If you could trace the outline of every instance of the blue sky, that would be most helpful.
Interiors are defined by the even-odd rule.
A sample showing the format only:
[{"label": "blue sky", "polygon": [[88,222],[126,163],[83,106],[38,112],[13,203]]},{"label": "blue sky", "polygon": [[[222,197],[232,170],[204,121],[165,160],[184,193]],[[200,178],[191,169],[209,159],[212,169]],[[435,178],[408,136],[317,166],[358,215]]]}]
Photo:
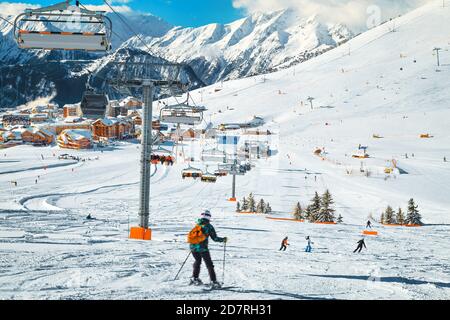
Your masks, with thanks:
[{"label": "blue sky", "polygon": [[[232,0],[114,0],[108,0],[109,3],[113,3],[114,6],[129,6],[133,11],[148,12],[162,18],[173,25],[190,26],[199,26],[211,23],[228,23],[245,16],[245,11],[233,8]],[[43,6],[54,4],[58,2],[62,2],[62,0],[7,0],[7,2],[14,3],[24,3],[35,4]],[[81,3],[84,4],[100,5],[104,2],[101,0],[82,0]],[[72,3],[76,2],[73,0]]]},{"label": "blue sky", "polygon": [[[384,21],[413,9],[430,1],[431,0],[107,0],[122,11],[130,11],[151,13],[162,18],[173,25],[189,27],[194,27],[214,23],[228,23],[236,20],[250,13],[259,12],[266,12],[283,9],[289,7],[295,9],[303,17],[309,17],[315,14],[326,23],[343,23],[355,31],[363,31],[367,28],[367,24],[371,17],[370,14],[376,13],[380,21]],[[7,15],[15,15],[24,10],[24,6],[35,5],[46,6],[63,0],[7,0],[0,3],[0,14]],[[82,0],[83,5],[103,5],[103,0]]]}]

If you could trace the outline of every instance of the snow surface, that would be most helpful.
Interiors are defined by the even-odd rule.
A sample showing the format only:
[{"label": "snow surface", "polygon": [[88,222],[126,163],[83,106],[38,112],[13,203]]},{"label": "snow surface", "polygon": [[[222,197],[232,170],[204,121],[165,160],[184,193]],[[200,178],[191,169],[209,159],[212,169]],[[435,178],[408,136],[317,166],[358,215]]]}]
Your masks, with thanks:
[{"label": "snow surface", "polygon": [[[215,185],[181,178],[181,171],[188,165],[179,163],[172,167],[158,166],[153,172],[151,192],[151,220],[153,242],[127,240],[128,228],[138,224],[139,146],[131,143],[121,143],[102,151],[69,151],[51,147],[37,148],[22,146],[3,150],[0,154],[0,298],[65,299],[410,299],[450,299],[450,213],[450,163],[442,161],[444,156],[450,159],[450,89],[450,55],[445,50],[441,52],[442,67],[437,68],[433,47],[449,48],[450,8],[440,8],[435,0],[428,5],[398,19],[396,32],[391,32],[386,24],[359,36],[342,46],[296,67],[268,75],[223,83],[222,90],[216,92],[214,86],[193,92],[193,99],[209,108],[206,117],[215,124],[245,121],[255,115],[264,117],[267,128],[278,133],[274,138],[278,151],[274,157],[254,162],[255,168],[246,175],[237,177],[237,190],[239,199],[251,193],[270,202],[276,217],[289,217],[297,201],[306,205],[315,192],[332,191],[337,212],[343,216],[344,225],[323,225],[270,220],[261,215],[239,215],[234,212],[235,204],[226,201],[231,192],[231,177],[220,178]],[[172,281],[188,252],[185,237],[203,208],[212,210],[213,223],[220,236],[228,236],[225,277],[226,290],[207,293],[198,288],[187,286],[192,260],[185,266],[178,280]],[[405,208],[409,198],[415,198],[426,225],[420,228],[388,227],[373,223],[379,237],[366,237],[367,249],[360,254],[352,254],[370,213],[376,220],[387,205]],[[367,147],[371,158],[362,161],[372,173],[370,177],[360,174],[361,160],[350,158],[360,144]],[[210,243],[218,277],[222,279],[223,246]],[[408,173],[386,179],[383,170],[394,157],[400,168]],[[63,152],[86,158],[100,157],[95,161],[76,162],[56,159]],[[198,153],[205,144],[193,141],[185,144],[184,151]],[[286,252],[278,252],[281,240],[288,235],[291,245]],[[326,147],[325,161],[312,154],[317,147]],[[313,253],[304,252],[307,234],[313,239]],[[432,139],[419,139],[422,133],[432,134]],[[306,99],[314,96],[312,111]],[[380,134],[384,139],[372,139],[373,134]],[[208,280],[203,266],[201,278]],[[85,220],[89,213],[97,220]],[[195,161],[193,167],[203,166]],[[16,188],[10,181],[19,182]]]}]

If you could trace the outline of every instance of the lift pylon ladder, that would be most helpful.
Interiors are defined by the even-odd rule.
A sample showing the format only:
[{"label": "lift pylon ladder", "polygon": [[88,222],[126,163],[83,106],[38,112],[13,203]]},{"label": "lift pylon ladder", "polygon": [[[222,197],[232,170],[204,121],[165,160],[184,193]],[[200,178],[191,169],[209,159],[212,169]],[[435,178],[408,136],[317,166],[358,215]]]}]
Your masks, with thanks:
[{"label": "lift pylon ladder", "polygon": [[[23,49],[67,50],[100,51],[109,51],[111,47],[112,23],[110,19],[106,16],[104,11],[92,11],[85,8],[80,8],[78,0],[74,6],[70,4],[70,0],[65,1],[51,6],[34,9],[26,9],[25,12],[17,16],[14,22],[14,36],[19,47]],[[43,30],[35,30],[36,23],[46,28]]]}]

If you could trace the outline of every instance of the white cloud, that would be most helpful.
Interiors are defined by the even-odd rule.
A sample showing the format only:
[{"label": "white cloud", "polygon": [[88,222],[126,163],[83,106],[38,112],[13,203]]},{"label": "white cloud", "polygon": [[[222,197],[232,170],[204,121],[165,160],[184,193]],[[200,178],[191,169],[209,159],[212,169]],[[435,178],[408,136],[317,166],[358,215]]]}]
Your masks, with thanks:
[{"label": "white cloud", "polygon": [[374,5],[380,7],[381,20],[386,20],[408,11],[421,5],[425,4],[428,0],[233,0],[233,7],[243,9],[249,13],[273,11],[288,8],[292,8],[297,10],[301,16],[306,17],[313,15],[318,15],[323,21],[330,22],[340,22],[359,30],[363,29],[366,27],[370,12]]},{"label": "white cloud", "polygon": [[[90,10],[98,11],[102,11],[111,12],[111,9],[106,5],[85,5],[86,8]],[[129,13],[133,11],[130,7],[125,5],[121,5],[115,6],[113,5],[114,10],[121,13]]]},{"label": "white cloud", "polygon": [[29,4],[23,3],[18,3],[0,2],[0,13],[2,16],[6,16],[17,15],[23,12],[27,8],[37,8],[40,6],[36,5]]},{"label": "white cloud", "polygon": [[[24,12],[25,9],[30,8],[38,8],[42,6],[23,3],[18,3],[0,2],[0,15],[5,16],[15,16],[19,14]],[[114,10],[121,13],[129,13],[133,11],[128,5],[124,5],[131,2],[131,0],[116,0],[110,2],[115,3],[121,3],[121,5],[113,5]],[[111,12],[110,8],[105,5],[85,5],[85,7],[91,10]]]}]

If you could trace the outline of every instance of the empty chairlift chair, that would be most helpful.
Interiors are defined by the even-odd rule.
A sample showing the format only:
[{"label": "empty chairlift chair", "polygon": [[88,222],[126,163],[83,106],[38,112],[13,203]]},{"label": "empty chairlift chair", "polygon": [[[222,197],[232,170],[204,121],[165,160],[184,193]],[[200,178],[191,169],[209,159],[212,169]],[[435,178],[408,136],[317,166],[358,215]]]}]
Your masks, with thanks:
[{"label": "empty chairlift chair", "polygon": [[[112,21],[102,11],[91,11],[84,8],[80,8],[77,0],[75,7],[70,4],[70,0],[61,3],[46,7],[34,9],[26,9],[25,12],[17,16],[14,23],[14,36],[19,47],[23,49],[68,50],[99,51],[109,51],[111,47]],[[40,26],[41,30],[36,30],[36,26]]]},{"label": "empty chairlift chair", "polygon": [[172,105],[161,108],[160,118],[161,122],[176,124],[192,125],[196,125],[200,124],[203,120],[203,113],[206,109],[204,107],[192,106],[185,104],[175,104],[177,105]]},{"label": "empty chairlift chair", "polygon": [[208,162],[225,163],[226,161],[226,153],[223,151],[214,148],[212,149],[208,149],[202,150],[201,156],[201,160],[204,162]]}]

